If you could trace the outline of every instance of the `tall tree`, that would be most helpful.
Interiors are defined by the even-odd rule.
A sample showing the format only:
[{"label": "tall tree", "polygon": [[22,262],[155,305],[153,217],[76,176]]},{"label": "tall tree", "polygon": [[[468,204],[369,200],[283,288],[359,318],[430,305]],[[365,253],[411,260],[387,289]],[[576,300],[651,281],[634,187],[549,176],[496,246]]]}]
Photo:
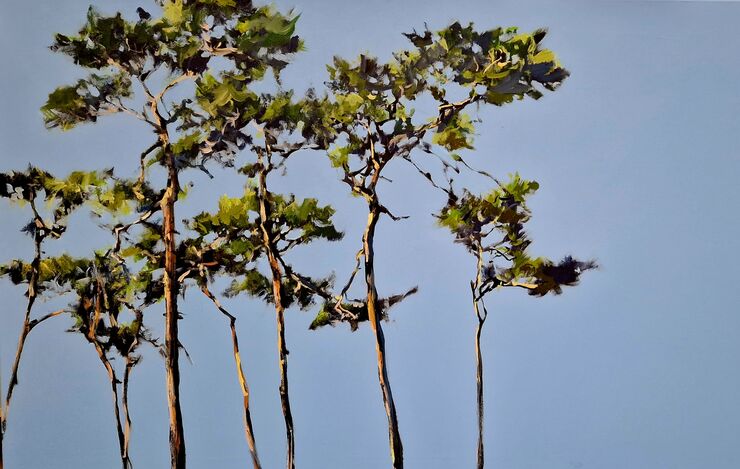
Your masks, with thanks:
[{"label": "tall tree", "polygon": [[[486,103],[498,106],[529,96],[536,99],[542,96],[541,88],[553,90],[568,74],[558,63],[553,52],[539,46],[545,35],[542,29],[529,34],[517,34],[516,28],[500,28],[479,32],[472,27],[454,23],[442,31],[404,34],[414,45],[413,49],[397,52],[389,62],[384,63],[366,54],[351,62],[337,57],[329,68],[329,96],[318,106],[324,118],[307,123],[316,135],[329,135],[331,144],[328,154],[333,166],[341,170],[343,180],[354,194],[366,200],[368,214],[358,259],[363,258],[367,315],[374,334],[379,381],[388,422],[389,439],[393,468],[403,468],[403,449],[396,410],[389,378],[384,334],[381,323],[383,313],[378,297],[375,269],[375,235],[378,222],[384,216],[398,220],[381,200],[378,188],[390,161],[407,161],[435,186],[433,175],[416,161],[418,152],[439,156],[444,168],[458,170],[463,161],[456,151],[471,148],[475,122],[463,111],[472,106]],[[437,105],[437,113],[423,118],[412,108],[417,100],[433,100]],[[444,156],[435,154],[435,146],[446,151]]]},{"label": "tall tree", "polygon": [[593,261],[578,261],[569,256],[557,263],[543,257],[531,257],[527,250],[531,242],[525,231],[525,224],[530,218],[530,212],[526,205],[526,198],[539,188],[538,182],[521,179],[516,173],[509,180],[483,196],[478,196],[465,191],[459,198],[450,188],[448,203],[437,215],[440,224],[450,230],[455,235],[455,242],[463,244],[476,260],[476,276],[470,281],[473,309],[477,319],[475,338],[478,425],[477,468],[482,469],[484,465],[484,452],[483,429],[484,425],[483,364],[481,349],[481,333],[488,314],[484,299],[487,294],[501,288],[512,287],[526,289],[530,295],[541,297],[549,293],[560,294],[563,286],[577,285],[582,272],[597,267]]},{"label": "tall tree", "polygon": [[[7,418],[14,391],[19,382],[19,371],[26,340],[33,329],[41,323],[51,318],[69,312],[63,309],[32,319],[33,308],[38,298],[48,290],[54,291],[59,285],[67,281],[69,273],[78,267],[69,256],[54,257],[44,256],[43,245],[48,239],[59,239],[66,230],[69,217],[73,211],[88,200],[97,189],[105,185],[109,172],[72,172],[67,178],[59,179],[47,172],[31,166],[26,172],[0,173],[0,197],[10,199],[13,203],[24,204],[31,208],[32,216],[30,222],[21,229],[33,239],[34,253],[30,263],[19,259],[0,266],[0,276],[8,276],[13,284],[27,284],[27,299],[24,317],[4,401],[0,401],[0,469],[3,467],[3,453],[2,448],[4,435],[7,429]],[[46,210],[37,208],[39,200],[44,200]]]},{"label": "tall tree", "polygon": [[[94,72],[72,85],[56,88],[42,109],[48,128],[69,129],[81,123],[95,122],[99,116],[112,113],[127,113],[152,127],[157,139],[140,154],[142,179],[149,165],[158,164],[166,170],[167,182],[158,201],[163,219],[161,230],[165,255],[163,269],[165,312],[164,348],[170,431],[171,467],[181,469],[186,465],[185,445],[179,387],[180,378],[179,367],[177,254],[175,204],[181,192],[180,174],[184,168],[200,168],[206,171],[205,163],[213,161],[229,166],[236,148],[243,148],[246,136],[241,130],[252,118],[253,108],[249,105],[259,99],[249,88],[271,69],[277,78],[289,56],[300,48],[301,43],[293,33],[297,17],[281,14],[268,7],[255,7],[249,0],[165,0],[156,2],[162,9],[162,16],[157,18],[142,8],[138,8],[138,21],[128,21],[119,13],[112,16],[102,15],[92,8],[88,12],[86,23],[77,35],[56,34],[52,50],[71,56],[75,63]],[[190,80],[195,80],[195,91],[190,98],[168,103],[172,92],[178,85]],[[134,99],[134,86],[143,92],[143,101]],[[218,64],[211,63],[214,58],[221,59]]]}]

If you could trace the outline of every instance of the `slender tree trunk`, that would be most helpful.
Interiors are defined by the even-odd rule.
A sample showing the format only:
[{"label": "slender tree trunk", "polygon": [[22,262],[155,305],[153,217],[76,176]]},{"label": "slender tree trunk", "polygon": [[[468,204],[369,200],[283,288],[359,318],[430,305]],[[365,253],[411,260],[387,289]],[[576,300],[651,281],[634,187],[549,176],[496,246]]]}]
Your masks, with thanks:
[{"label": "slender tree trunk", "polygon": [[116,426],[120,455],[123,469],[129,469],[129,463],[127,455],[124,431],[119,408],[118,381],[114,370],[101,345],[97,342],[93,342],[94,345],[100,360],[106,369],[111,387],[114,409],[114,413],[116,422]]},{"label": "slender tree trunk", "polygon": [[477,469],[483,469],[484,465],[484,448],[483,433],[484,411],[483,388],[483,370],[482,357],[480,343],[481,334],[484,323],[484,320],[479,319],[475,337],[476,364],[477,396],[478,430],[477,463]]},{"label": "slender tree trunk", "polygon": [[[32,269],[27,292],[27,304],[22,328],[17,345],[14,361],[11,369],[11,373],[4,404],[0,403],[0,469],[4,468],[3,449],[3,443],[4,437],[7,427],[7,420],[14,389],[18,382],[18,376],[21,359],[27,337],[33,327],[30,319],[32,310],[37,297],[40,264],[41,260],[41,247],[43,240],[42,235],[37,232],[34,235],[34,258],[31,265]],[[37,222],[37,230],[40,228]]]},{"label": "slender tree trunk", "polygon": [[7,414],[9,409],[15,387],[18,383],[18,375],[22,354],[23,353],[26,340],[31,329],[30,322],[30,315],[36,296],[34,295],[29,297],[24,321],[17,345],[14,361],[11,369],[10,382],[9,381],[5,402],[5,413]]},{"label": "slender tree trunk", "polygon": [[484,442],[483,438],[484,424],[484,400],[483,377],[483,365],[481,349],[481,338],[482,330],[488,314],[480,289],[483,282],[483,250],[479,243],[477,247],[476,279],[470,283],[473,307],[478,323],[475,336],[476,368],[478,441],[477,450],[477,469],[484,469]]},{"label": "slender tree trunk", "polygon": [[279,391],[286,429],[287,449],[286,465],[287,469],[294,469],[295,450],[294,429],[289,397],[288,374],[288,365],[287,361],[288,353],[285,338],[285,330],[284,311],[281,294],[281,281],[283,275],[275,253],[275,246],[271,237],[271,226],[269,220],[269,210],[267,206],[269,198],[269,193],[266,187],[266,172],[264,168],[260,171],[259,184],[259,198],[261,225],[263,236],[263,243],[267,253],[272,275],[272,288],[276,314],[280,375],[280,382]]},{"label": "slender tree trunk", "polygon": [[219,311],[229,319],[230,325],[233,348],[233,352],[236,368],[237,376],[243,396],[245,434],[253,464],[254,469],[261,469],[261,465],[257,452],[252,422],[251,418],[249,389],[246,377],[243,370],[235,324],[236,318],[226,310],[208,288],[205,284],[201,289],[206,296],[212,301]]},{"label": "slender tree trunk", "polygon": [[245,428],[245,435],[248,445],[254,469],[261,469],[261,464],[258,456],[251,417],[249,387],[248,389],[247,381],[242,366],[235,324],[235,320],[231,320],[230,323],[233,347],[233,353],[239,382],[243,397],[243,405],[244,413],[243,417]]},{"label": "slender tree trunk", "polygon": [[97,292],[95,299],[94,317],[87,332],[87,339],[94,347],[98,355],[101,362],[106,370],[111,388],[113,401],[117,435],[119,446],[119,452],[123,469],[129,469],[129,463],[127,459],[125,439],[122,421],[120,415],[118,389],[119,381],[102,345],[97,339],[96,332],[103,313],[104,295],[103,281],[98,278],[97,285]]},{"label": "slender tree trunk", "polygon": [[132,424],[128,404],[128,388],[131,371],[136,362],[129,356],[127,356],[122,385],[122,409],[124,417],[124,455],[129,467],[132,467],[129,451],[131,431]]},{"label": "slender tree trunk", "polygon": [[288,353],[285,337],[285,333],[284,310],[281,304],[281,300],[280,289],[281,289],[280,274],[275,274],[277,268],[277,262],[273,256],[271,256],[270,263],[273,274],[273,294],[275,298],[279,357],[280,375],[280,383],[279,390],[281,402],[286,428],[287,449],[286,466],[289,469],[295,469],[295,446],[294,427],[291,410],[289,396],[288,373],[288,365],[287,361]]},{"label": "slender tree trunk", "polygon": [[384,335],[377,308],[378,295],[375,282],[374,265],[374,235],[380,212],[377,203],[371,203],[366,227],[363,238],[365,277],[367,289],[367,305],[369,321],[375,336],[375,346],[376,350],[379,382],[382,392],[385,409],[387,416],[392,463],[394,469],[403,469],[403,447],[398,425],[397,416],[387,369]]},{"label": "slender tree trunk", "polygon": [[178,317],[177,298],[179,287],[176,272],[175,211],[175,202],[179,192],[178,173],[175,165],[174,156],[169,150],[169,145],[165,135],[164,147],[166,153],[168,172],[168,183],[164,196],[161,201],[161,207],[163,215],[163,234],[165,250],[164,281],[165,315],[165,365],[170,429],[169,436],[172,469],[185,469],[186,465],[185,443],[179,391],[180,376],[179,365]]}]

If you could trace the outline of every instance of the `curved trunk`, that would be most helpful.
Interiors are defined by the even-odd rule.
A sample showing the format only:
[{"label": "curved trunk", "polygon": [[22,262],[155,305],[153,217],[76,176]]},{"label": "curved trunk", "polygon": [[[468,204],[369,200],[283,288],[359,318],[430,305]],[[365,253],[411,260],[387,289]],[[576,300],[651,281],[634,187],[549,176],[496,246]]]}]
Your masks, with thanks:
[{"label": "curved trunk", "polygon": [[32,310],[37,297],[37,293],[39,276],[39,270],[41,259],[41,246],[43,239],[41,235],[37,231],[34,237],[34,258],[31,265],[32,270],[27,293],[28,300],[22,329],[20,333],[15,356],[11,371],[10,379],[4,404],[0,401],[0,469],[4,467],[3,450],[3,444],[4,434],[7,428],[7,419],[14,389],[18,382],[18,374],[22,355],[27,337],[33,327],[30,319]]},{"label": "curved trunk", "polygon": [[[172,469],[185,469],[186,465],[185,445],[182,416],[180,405],[179,385],[180,381],[177,295],[179,288],[176,272],[175,213],[175,203],[179,190],[178,176],[173,154],[167,154],[168,182],[164,196],[161,201],[161,207],[163,215],[163,235],[165,251],[164,280],[165,315],[165,365],[170,429],[169,436]],[[165,149],[168,146],[165,140]]]},{"label": "curved trunk", "polygon": [[283,308],[281,289],[282,271],[275,255],[275,246],[271,234],[271,226],[269,220],[269,210],[267,204],[269,196],[266,185],[266,171],[262,169],[259,176],[259,206],[263,244],[266,249],[272,276],[272,290],[276,314],[280,375],[280,382],[279,391],[286,430],[287,449],[286,462],[287,469],[294,469],[295,450],[294,429],[289,397],[288,373],[287,362],[288,352],[286,344],[285,335],[284,306]]},{"label": "curved trunk", "polygon": [[246,377],[243,370],[236,328],[235,326],[236,318],[227,311],[213,294],[207,286],[203,285],[201,289],[205,296],[211,300],[220,312],[226,316],[230,321],[230,325],[233,349],[233,354],[235,362],[237,375],[243,397],[245,434],[253,464],[254,469],[261,469],[261,464],[258,457],[251,418],[250,403],[250,395]]},{"label": "curved trunk", "polygon": [[375,336],[375,346],[376,350],[379,382],[382,392],[385,410],[387,415],[392,464],[394,469],[403,469],[403,451],[402,442],[398,426],[396,411],[387,370],[385,346],[385,340],[377,309],[377,291],[375,283],[374,266],[374,254],[373,247],[375,230],[380,213],[378,205],[371,205],[365,232],[363,238],[365,277],[367,288],[367,300],[368,318]]}]

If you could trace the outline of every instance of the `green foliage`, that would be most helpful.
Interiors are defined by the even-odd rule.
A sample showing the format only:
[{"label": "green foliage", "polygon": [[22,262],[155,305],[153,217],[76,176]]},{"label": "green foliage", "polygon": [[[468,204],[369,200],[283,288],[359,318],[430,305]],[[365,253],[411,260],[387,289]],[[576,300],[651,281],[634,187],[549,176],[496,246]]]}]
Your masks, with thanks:
[{"label": "green foliage", "polygon": [[[146,279],[130,272],[123,263],[110,256],[108,252],[100,252],[88,259],[80,259],[75,262],[85,267],[75,271],[79,274],[71,280],[71,290],[77,295],[72,305],[72,313],[75,323],[70,332],[79,332],[87,341],[97,343],[106,351],[114,349],[122,356],[132,356],[141,341],[154,343],[143,323],[144,317],[142,310],[148,303],[145,298],[149,295],[146,288],[151,286]],[[127,323],[118,320],[126,309],[134,313],[135,319]],[[136,303],[141,303],[141,308],[133,307]]]},{"label": "green foliage", "polygon": [[246,269],[240,276],[239,280],[233,280],[231,284],[224,293],[228,297],[236,296],[242,293],[246,293],[253,297],[261,299],[271,303],[274,301],[273,297],[271,281],[266,276],[262,274],[256,269]]},{"label": "green foliage", "polygon": [[[317,148],[326,149],[331,165],[344,171],[343,181],[348,184],[355,195],[361,195],[376,204],[377,194],[375,187],[381,179],[380,174],[388,163],[395,158],[410,161],[424,177],[434,183],[434,176],[421,168],[414,160],[414,149],[433,154],[435,144],[449,154],[449,159],[441,158],[444,170],[460,171],[466,164],[456,151],[473,148],[476,121],[465,110],[481,103],[502,105],[528,96],[537,100],[545,90],[554,90],[569,74],[558,62],[553,52],[540,46],[546,33],[541,29],[528,34],[521,34],[514,28],[501,28],[479,31],[471,25],[454,23],[441,31],[405,34],[414,47],[395,53],[390,61],[383,62],[369,55],[361,55],[353,61],[338,57],[327,67],[329,95],[319,99],[311,92],[301,107],[304,117],[300,127],[303,137]],[[414,102],[431,99],[437,104],[436,114],[421,116],[415,112]],[[452,94],[463,97],[458,101],[451,101]]]},{"label": "green foliage", "polygon": [[[269,7],[256,8],[249,2],[229,0],[199,1],[165,0],[162,6],[163,14],[161,18],[151,18],[150,14],[142,9],[138,21],[127,21],[119,12],[113,16],[104,16],[92,7],[88,12],[87,22],[76,36],[57,34],[51,49],[72,57],[77,64],[91,69],[102,69],[113,65],[134,75],[145,73],[147,68],[167,67],[170,71],[198,73],[204,71],[213,55],[224,56],[234,61],[242,69],[253,67],[256,62],[262,62],[278,71],[285,65],[273,57],[278,54],[288,54],[299,50],[300,42],[293,34],[298,17],[285,16]],[[209,33],[223,27],[223,34],[212,38]],[[207,37],[204,45],[200,39],[204,33]]]},{"label": "green foliage", "polygon": [[557,263],[544,258],[529,256],[527,248],[531,243],[524,229],[531,215],[526,205],[527,197],[540,188],[536,181],[524,180],[518,174],[510,175],[509,181],[483,196],[477,196],[465,191],[461,198],[451,192],[447,204],[437,215],[439,224],[453,232],[456,241],[462,244],[483,263],[487,257],[488,262],[481,272],[483,279],[478,282],[478,293],[480,297],[500,286],[526,287],[530,295],[543,296],[548,293],[560,294],[563,286],[578,284],[581,272],[597,267],[594,261],[578,261],[569,256]]},{"label": "green foliage", "polygon": [[[317,239],[325,239],[331,241],[341,239],[342,235],[333,225],[331,220],[334,210],[329,206],[320,206],[316,199],[309,198],[302,200],[297,200],[294,195],[284,196],[270,193],[268,201],[271,225],[274,229],[272,234],[280,250],[284,244],[305,244]],[[218,210],[214,213],[202,213],[192,218],[190,227],[202,237],[212,233],[217,236],[232,240],[238,238],[242,240],[249,240],[252,245],[260,245],[258,194],[254,188],[248,187],[241,198],[220,197]]]},{"label": "green foliage", "polygon": [[[221,197],[216,213],[202,213],[192,218],[189,226],[198,234],[198,238],[191,241],[196,258],[191,258],[193,265],[205,266],[209,276],[220,272],[234,278],[225,293],[229,297],[244,293],[270,303],[274,302],[271,278],[261,273],[257,265],[259,258],[267,256],[260,219],[258,193],[255,188],[248,187],[241,198]],[[338,240],[342,235],[333,225],[331,219],[334,212],[330,206],[320,206],[316,199],[297,200],[293,195],[286,197],[276,194],[269,194],[267,201],[270,216],[267,225],[270,239],[277,255],[301,244],[307,244],[317,239]],[[314,293],[287,275],[280,278],[282,303],[286,308],[296,303],[304,309],[312,305]],[[323,289],[328,287],[330,278],[311,282]]]},{"label": "green foliage", "polygon": [[[29,203],[33,210],[33,220],[22,230],[33,236],[40,236],[41,241],[48,236],[59,237],[66,229],[67,220],[73,211],[96,196],[109,182],[112,175],[112,170],[100,171],[75,171],[69,174],[66,178],[60,179],[47,172],[35,167],[30,167],[24,172],[19,171],[0,173],[0,197],[6,198],[18,203]],[[44,201],[51,216],[51,220],[45,220],[42,214],[36,208],[36,203],[39,198]]]},{"label": "green foliage", "polygon": [[[230,165],[236,150],[242,149],[250,139],[242,129],[254,119],[265,114],[264,99],[250,90],[251,83],[262,79],[270,69],[277,78],[291,56],[302,48],[301,42],[294,32],[298,16],[291,13],[283,14],[270,7],[256,7],[250,2],[230,0],[167,0],[162,2],[162,16],[157,19],[140,7],[138,21],[127,20],[119,13],[107,17],[91,7],[85,24],[76,35],[56,34],[51,50],[71,56],[75,63],[96,71],[73,85],[61,87],[51,93],[42,110],[47,127],[66,130],[84,122],[95,122],[100,115],[121,112],[132,114],[154,126],[158,135],[168,131],[179,167],[195,167],[205,170],[204,163],[211,160]],[[186,78],[195,80],[195,94],[178,102],[166,103],[166,92]],[[133,109],[132,83],[139,83],[145,92],[146,107],[140,112]],[[160,93],[152,92],[154,75],[160,69],[166,70]],[[277,119],[276,110],[274,106],[265,118]],[[216,67],[210,67],[215,58],[222,59]],[[159,163],[166,164],[166,159],[158,158]],[[292,118],[297,119],[298,114],[292,111]]]},{"label": "green foliage", "polygon": [[503,230],[515,230],[510,233],[510,241],[517,243],[516,228],[521,228],[531,215],[526,205],[526,197],[534,193],[540,187],[536,181],[522,180],[518,174],[514,174],[506,184],[501,185],[487,194],[481,197],[476,196],[464,190],[463,197],[451,197],[448,203],[438,215],[439,224],[453,231],[458,241],[466,245],[470,250],[475,250],[487,228],[493,227]]},{"label": "green foliage", "polygon": [[227,116],[234,113],[238,108],[241,112],[251,110],[244,118],[248,121],[258,111],[258,96],[247,89],[248,82],[246,76],[222,73],[220,80],[208,73],[197,81],[196,100],[200,107],[212,116],[222,115]]},{"label": "green foliage", "polygon": [[41,109],[45,124],[49,129],[58,127],[64,130],[68,130],[79,124],[89,122],[96,122],[98,115],[122,111],[121,99],[132,97],[131,78],[122,72],[104,76],[92,74],[86,79],[79,80],[75,85],[59,87],[50,94],[47,102]]},{"label": "green foliage", "polygon": [[[362,322],[368,321],[367,300],[358,300],[337,302],[334,298],[333,300],[324,301],[319,311],[309,327],[311,331],[326,326],[334,326],[340,323],[348,323],[352,331],[356,331]],[[404,300],[410,296],[418,292],[418,288],[415,287],[402,294],[395,295],[385,298],[379,299],[377,303],[377,313],[381,320],[385,321],[389,320],[388,311],[390,308]]]},{"label": "green foliage", "polygon": [[474,128],[470,119],[466,114],[456,114],[445,123],[439,126],[438,131],[432,136],[432,142],[445,148],[450,151],[462,149],[473,149],[472,141],[470,136],[474,133]]}]

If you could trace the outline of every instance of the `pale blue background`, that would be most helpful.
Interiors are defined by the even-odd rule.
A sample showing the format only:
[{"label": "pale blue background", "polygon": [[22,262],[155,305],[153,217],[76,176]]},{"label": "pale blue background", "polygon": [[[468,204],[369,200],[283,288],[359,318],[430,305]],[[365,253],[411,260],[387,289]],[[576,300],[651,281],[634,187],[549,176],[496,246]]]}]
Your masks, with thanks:
[{"label": "pale blue background", "polygon": [[[654,2],[389,1],[361,2],[279,1],[302,12],[299,28],[309,47],[284,74],[287,87],[321,86],[332,54],[351,56],[366,50],[384,56],[408,44],[400,33],[427,23],[436,30],[453,19],[492,26],[550,27],[547,43],[573,73],[561,89],[543,99],[485,111],[471,162],[500,176],[516,169],[543,187],[532,200],[534,253],[556,257],[569,253],[596,258],[603,267],[561,297],[534,299],[519,291],[494,295],[485,336],[488,463],[503,469],[732,469],[740,467],[740,317],[738,313],[740,126],[738,3]],[[409,167],[398,164],[390,172],[409,186],[385,185],[383,195],[396,213],[415,215],[402,223],[382,222],[377,238],[379,289],[387,295],[419,283],[421,292],[393,311],[394,321],[386,326],[390,370],[409,469],[473,467],[475,455],[474,322],[467,295],[473,263],[427,215],[444,203]],[[46,50],[54,31],[75,32],[83,20],[88,1],[4,1],[0,10],[0,103],[1,170],[24,167],[30,162],[56,172],[113,165],[122,173],[133,173],[139,152],[152,137],[141,124],[117,117],[64,134],[45,131],[38,111],[50,89],[81,76],[69,60]],[[30,337],[5,441],[7,469],[119,467],[107,377],[92,349],[79,337],[63,332],[69,324],[66,319],[43,324]],[[385,417],[377,381],[372,338],[365,327],[352,335],[346,327],[307,332],[313,314],[289,311],[287,338],[299,468],[380,468],[389,466]],[[248,466],[227,325],[193,290],[183,306],[182,338],[194,360],[182,363],[182,397],[190,468],[235,468]],[[242,299],[225,302],[238,316],[243,352],[253,398],[255,433],[265,468],[284,465],[284,432],[278,397],[274,313],[259,302]],[[308,153],[296,159],[288,177],[277,184],[303,195],[315,194],[338,207],[337,223],[348,233],[341,245],[317,245],[315,254],[296,253],[291,260],[306,271],[319,274],[335,269],[342,279],[351,268],[364,219],[361,202],[350,197],[322,156]],[[137,468],[164,468],[168,465],[167,424],[162,360],[150,349],[132,377],[131,404],[134,421],[132,456]],[[2,373],[6,383],[22,313],[23,291],[3,283],[0,335]],[[31,254],[30,242],[16,230],[26,213],[3,204],[0,249],[3,259]],[[180,213],[184,217],[225,191],[238,195],[242,181],[219,172],[214,182],[196,173],[197,194]],[[82,254],[108,240],[81,215],[64,240],[48,250]],[[123,8],[131,16],[138,3],[100,1],[103,12]],[[481,191],[487,182],[471,177],[469,184]],[[37,313],[48,311],[54,304],[38,304]],[[152,311],[151,320],[161,328],[160,316]]]}]

